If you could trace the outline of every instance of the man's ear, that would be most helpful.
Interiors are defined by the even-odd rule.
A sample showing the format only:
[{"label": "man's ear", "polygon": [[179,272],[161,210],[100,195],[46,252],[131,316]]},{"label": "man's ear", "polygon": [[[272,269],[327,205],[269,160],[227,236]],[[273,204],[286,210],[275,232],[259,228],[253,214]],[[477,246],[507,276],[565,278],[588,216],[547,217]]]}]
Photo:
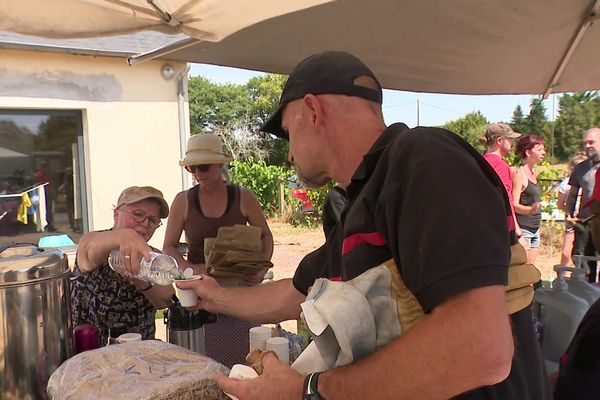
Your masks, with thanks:
[{"label": "man's ear", "polygon": [[318,97],[312,94],[306,94],[303,99],[306,106],[311,114],[311,123],[316,124],[323,116],[323,111],[322,104]]}]

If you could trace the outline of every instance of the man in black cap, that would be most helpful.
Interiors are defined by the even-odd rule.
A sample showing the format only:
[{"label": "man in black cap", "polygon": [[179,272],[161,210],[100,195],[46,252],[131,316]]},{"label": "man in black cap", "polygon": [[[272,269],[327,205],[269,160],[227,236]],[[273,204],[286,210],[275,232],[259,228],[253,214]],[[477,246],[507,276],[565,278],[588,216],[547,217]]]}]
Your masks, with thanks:
[{"label": "man in black cap", "polygon": [[209,278],[180,287],[195,287],[200,299],[197,307],[262,322],[273,322],[297,317],[305,297],[317,277],[347,281],[392,260],[409,292],[418,302],[424,316],[408,330],[375,352],[347,365],[303,377],[268,353],[263,359],[264,375],[254,380],[239,381],[219,376],[214,379],[222,388],[241,399],[472,399],[551,399],[540,349],[533,332],[529,307],[524,306],[508,316],[505,294],[510,248],[507,226],[508,199],[495,172],[477,152],[459,137],[442,129],[420,127],[412,129],[403,124],[385,125],[381,109],[382,89],[376,77],[363,62],[349,53],[328,51],[306,58],[292,72],[283,90],[279,108],[262,129],[289,140],[289,161],[293,163],[303,181],[314,186],[321,186],[332,180],[346,187],[348,204],[340,220],[333,228],[313,262],[303,262],[292,279],[278,281],[250,289],[223,289]]}]

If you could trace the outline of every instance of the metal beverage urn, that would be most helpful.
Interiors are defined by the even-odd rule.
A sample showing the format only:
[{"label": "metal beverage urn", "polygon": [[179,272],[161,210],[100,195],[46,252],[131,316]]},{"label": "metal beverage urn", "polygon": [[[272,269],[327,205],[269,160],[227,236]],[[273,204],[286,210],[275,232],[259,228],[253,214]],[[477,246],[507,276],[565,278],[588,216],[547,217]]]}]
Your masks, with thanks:
[{"label": "metal beverage urn", "polygon": [[0,247],[0,399],[46,399],[46,386],[49,377],[60,364],[72,355],[72,330],[69,280],[70,274],[66,254],[59,250],[42,249],[32,244],[14,244]]},{"label": "metal beverage urn", "polygon": [[215,322],[217,318],[216,315],[203,310],[189,310],[183,307],[176,296],[172,296],[174,301],[168,309],[164,311],[164,322],[167,326],[166,334],[168,342],[174,344],[184,347],[190,350],[201,354],[205,354],[204,331],[204,324]]}]

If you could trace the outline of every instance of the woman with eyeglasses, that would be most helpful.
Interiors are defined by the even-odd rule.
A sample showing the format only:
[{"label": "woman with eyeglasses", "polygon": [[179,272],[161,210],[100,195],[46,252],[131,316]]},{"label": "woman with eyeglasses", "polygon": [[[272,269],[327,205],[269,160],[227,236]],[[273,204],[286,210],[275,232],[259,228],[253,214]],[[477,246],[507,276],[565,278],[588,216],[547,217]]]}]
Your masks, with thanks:
[{"label": "woman with eyeglasses", "polygon": [[[223,166],[232,159],[222,152],[222,145],[220,137],[212,134],[197,134],[189,139],[186,154],[180,165],[193,175],[197,185],[188,190],[179,193],[172,203],[165,236],[163,251],[177,259],[182,269],[190,266],[196,274],[205,273],[204,238],[216,238],[219,227],[239,224],[256,226],[261,229],[262,248],[266,259],[270,259],[273,251],[273,239],[260,205],[256,197],[250,190],[226,183],[223,177]],[[230,368],[237,363],[244,363],[249,349],[249,337],[248,330],[255,325],[232,317],[219,315],[216,323],[205,325],[205,345],[206,355]],[[251,286],[259,284],[264,276],[265,271],[244,276],[244,285]],[[179,252],[179,243],[183,231],[188,245],[188,256],[186,261]]]},{"label": "woman with eyeglasses", "polygon": [[111,251],[119,250],[130,263],[134,264],[132,260],[138,260],[143,256],[149,257],[149,251],[159,251],[151,247],[147,243],[161,224],[161,219],[169,216],[169,207],[160,191],[152,187],[142,187],[134,186],[124,190],[121,194],[113,213],[114,224],[112,229],[87,233],[81,237],[78,247],[74,271],[79,276],[74,281],[71,288],[73,326],[91,322],[101,332],[101,345],[107,344],[108,330],[117,323],[123,323],[129,332],[141,333],[143,339],[155,339],[155,310],[167,308],[175,291],[172,286],[160,286],[121,275],[109,267],[108,258]]}]

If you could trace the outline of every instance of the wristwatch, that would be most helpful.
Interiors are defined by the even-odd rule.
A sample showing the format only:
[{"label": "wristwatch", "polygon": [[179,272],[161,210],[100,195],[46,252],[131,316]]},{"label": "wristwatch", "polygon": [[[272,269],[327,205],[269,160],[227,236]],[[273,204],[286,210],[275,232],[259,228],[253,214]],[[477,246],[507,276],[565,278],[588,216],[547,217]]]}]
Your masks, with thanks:
[{"label": "wristwatch", "polygon": [[325,400],[325,398],[319,394],[318,389],[318,379],[321,372],[313,373],[306,376],[303,387],[303,396],[302,400]]}]

